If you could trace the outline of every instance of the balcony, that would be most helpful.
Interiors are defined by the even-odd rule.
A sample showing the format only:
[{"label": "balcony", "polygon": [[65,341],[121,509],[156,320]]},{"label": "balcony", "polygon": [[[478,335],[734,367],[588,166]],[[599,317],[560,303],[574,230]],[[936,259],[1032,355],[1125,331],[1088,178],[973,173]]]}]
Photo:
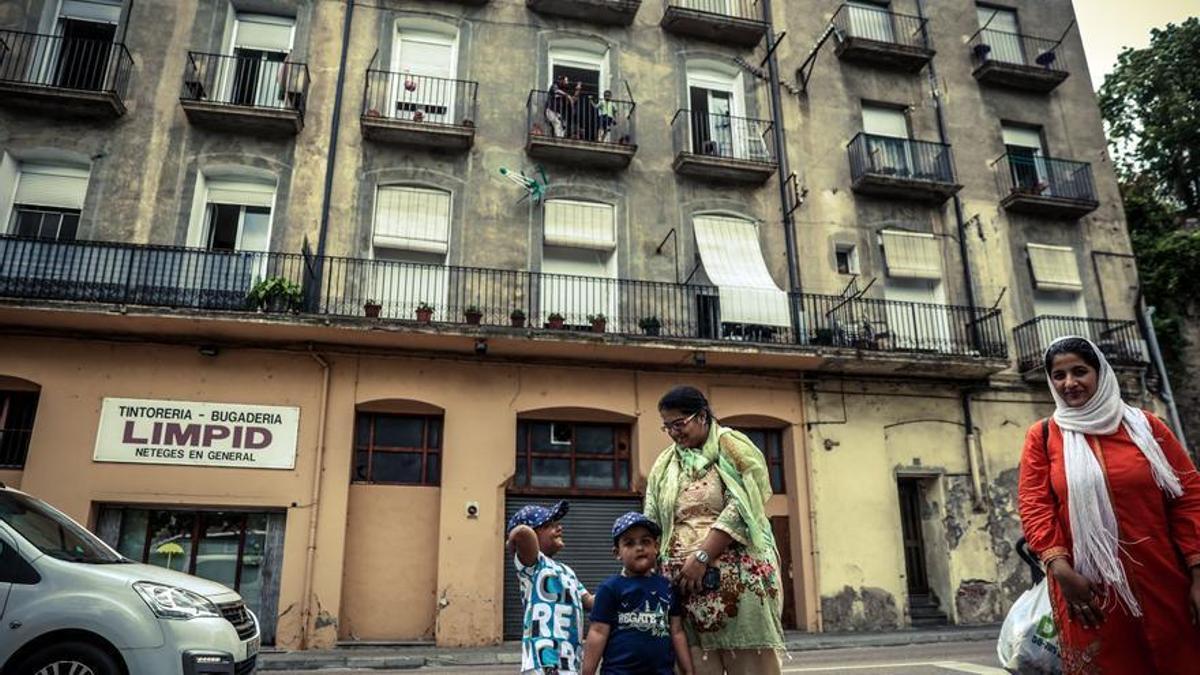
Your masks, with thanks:
[{"label": "balcony", "polygon": [[663,29],[677,35],[722,43],[728,45],[749,48],[756,46],[766,34],[767,24],[762,14],[761,6],[757,0],[669,0],[660,24]]},{"label": "balcony", "polygon": [[627,26],[632,24],[641,4],[641,0],[527,0],[527,5],[531,10],[542,14],[565,17],[599,24]]},{"label": "balcony", "polygon": [[676,173],[716,182],[752,184],[762,185],[778,170],[772,121],[720,115],[682,109],[677,111],[671,123],[676,157],[673,166]]},{"label": "balcony", "polygon": [[880,68],[911,73],[919,72],[937,53],[929,46],[926,18],[894,13],[883,7],[876,9],[855,5],[842,5],[834,15],[832,21],[837,39],[836,54],[844,61]]},{"label": "balcony", "polygon": [[100,40],[83,39],[0,30],[0,104],[30,109],[53,116],[114,119],[124,115],[133,61],[124,44]]},{"label": "balcony", "polygon": [[[585,91],[577,97],[557,96],[545,91],[532,90],[527,100],[527,153],[533,158],[573,165],[580,168],[621,169],[628,167],[637,150],[634,134],[634,112],[637,105],[632,101],[613,100],[605,102]],[[610,114],[603,114],[602,109],[610,104]]]},{"label": "balcony", "polygon": [[1014,330],[1018,361],[1018,369],[1030,380],[1044,380],[1043,359],[1046,348],[1057,338],[1074,335],[1087,338],[1099,347],[1114,369],[1138,370],[1146,368],[1149,362],[1147,348],[1136,322],[1061,316],[1039,316],[1018,326]]},{"label": "balcony", "polygon": [[303,127],[309,80],[306,64],[251,56],[223,55],[189,52],[185,65],[181,104],[190,122],[196,126],[219,131],[228,131],[251,135],[284,136],[299,134]]},{"label": "balcony", "polygon": [[[97,242],[61,242],[0,236],[0,311],[9,322],[17,311],[30,322],[30,311],[65,302],[123,307],[120,313],[103,312],[124,322],[103,328],[124,331],[138,321],[146,321],[143,330],[163,332],[162,314],[190,322],[177,330],[193,335],[198,315],[235,327],[210,330],[284,340],[359,341],[381,346],[384,339],[407,340],[426,349],[441,349],[458,339],[469,352],[476,337],[487,337],[495,349],[521,349],[532,358],[552,353],[580,359],[580,344],[615,346],[610,354],[593,357],[626,361],[632,355],[670,365],[679,361],[674,349],[707,350],[711,366],[745,364],[759,368],[789,368],[952,377],[979,377],[1008,367],[1005,336],[1000,311],[838,296],[777,293],[783,325],[746,324],[735,303],[765,299],[748,289],[397,262],[281,253],[235,252]],[[261,313],[246,300],[255,282],[270,277],[282,277],[303,287],[304,307]],[[135,307],[160,309],[148,318]],[[423,303],[432,307],[427,317],[419,311]],[[97,323],[94,313],[78,321]],[[322,268],[320,284],[312,271]]]},{"label": "balcony", "polygon": [[1007,153],[993,162],[1002,196],[1001,204],[1007,211],[1051,218],[1077,219],[1097,209],[1099,204],[1089,163],[1035,156]]},{"label": "balcony", "polygon": [[911,200],[940,205],[962,188],[955,180],[950,146],[938,143],[860,133],[848,145],[853,191],[859,194],[883,198]]},{"label": "balcony", "polygon": [[372,70],[367,71],[361,124],[363,137],[379,142],[451,151],[464,151],[471,147],[474,141],[478,83],[474,82]]},{"label": "balcony", "polygon": [[1069,77],[1064,50],[1059,42],[1018,34],[982,28],[969,42],[974,69],[973,76],[983,84],[1049,94]]}]

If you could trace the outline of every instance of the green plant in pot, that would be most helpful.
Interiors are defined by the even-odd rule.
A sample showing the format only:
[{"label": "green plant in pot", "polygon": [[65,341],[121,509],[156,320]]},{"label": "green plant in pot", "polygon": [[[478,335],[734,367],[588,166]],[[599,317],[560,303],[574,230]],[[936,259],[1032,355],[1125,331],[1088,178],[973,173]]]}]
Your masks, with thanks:
[{"label": "green plant in pot", "polygon": [[526,322],[526,314],[522,309],[518,308],[511,311],[509,316],[512,326],[518,328],[524,327]]},{"label": "green plant in pot", "polygon": [[482,317],[482,311],[478,306],[470,305],[464,309],[464,317],[468,325],[480,325]]},{"label": "green plant in pot", "polygon": [[587,316],[592,328],[592,332],[597,333],[603,333],[606,331],[607,319],[604,314],[596,314]]},{"label": "green plant in pot", "polygon": [[369,318],[379,318],[381,312],[382,306],[374,300],[368,299],[363,306],[365,316]]},{"label": "green plant in pot", "polygon": [[285,278],[275,276],[257,281],[250,291],[247,296],[248,305],[252,308],[272,313],[280,313],[299,310],[303,301],[303,292],[300,285]]},{"label": "green plant in pot", "polygon": [[561,314],[557,312],[553,312],[547,318],[548,326],[553,329],[562,329],[565,325],[565,317]]},{"label": "green plant in pot", "polygon": [[425,301],[420,301],[415,310],[417,320],[422,323],[430,323],[431,321],[434,310],[433,306]]},{"label": "green plant in pot", "polygon": [[638,325],[645,335],[650,336],[660,336],[661,322],[657,316],[648,316],[640,319],[639,318]]}]

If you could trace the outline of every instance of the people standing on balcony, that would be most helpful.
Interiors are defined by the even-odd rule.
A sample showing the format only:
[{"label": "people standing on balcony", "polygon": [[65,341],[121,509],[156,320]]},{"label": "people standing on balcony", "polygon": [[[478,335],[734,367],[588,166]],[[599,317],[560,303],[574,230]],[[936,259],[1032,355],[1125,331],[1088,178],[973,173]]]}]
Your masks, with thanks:
[{"label": "people standing on balcony", "polygon": [[598,123],[598,133],[595,141],[605,143],[611,141],[611,130],[616,124],[617,107],[615,101],[612,100],[612,93],[610,89],[603,92],[603,98],[593,103],[597,117]]},{"label": "people standing on balcony", "polygon": [[719,425],[703,393],[691,386],[677,386],[662,397],[658,406],[665,430],[673,442],[657,459],[649,476],[643,512],[663,528],[661,554],[664,570],[684,595],[685,625],[696,675],[773,675],[781,672],[779,654],[783,648],[782,613],[783,591],[777,549],[765,509],[772,492],[764,454],[742,433]]},{"label": "people standing on balcony", "polygon": [[1176,437],[1159,418],[1122,402],[1117,377],[1099,349],[1085,338],[1067,337],[1054,341],[1045,352],[1044,366],[1057,409],[1052,417],[1032,425],[1027,433],[1020,466],[1019,512],[1026,539],[1048,570],[1049,590],[1060,641],[1064,673],[1195,673],[1200,664],[1200,476]]},{"label": "people standing on balcony", "polygon": [[550,123],[555,137],[561,138],[567,136],[567,121],[574,104],[574,99],[569,92],[569,81],[566,75],[562,75],[553,82],[546,101],[545,114],[546,118]]}]

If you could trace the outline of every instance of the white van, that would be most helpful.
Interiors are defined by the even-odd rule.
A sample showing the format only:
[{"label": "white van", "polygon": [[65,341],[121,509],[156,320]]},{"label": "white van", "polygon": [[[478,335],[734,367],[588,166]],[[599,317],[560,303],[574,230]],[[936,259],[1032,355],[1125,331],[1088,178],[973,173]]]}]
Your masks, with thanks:
[{"label": "white van", "polygon": [[175,675],[246,674],[255,672],[260,639],[257,620],[236,592],[218,583],[126,559],[80,525],[39,499],[0,484],[0,675]]}]

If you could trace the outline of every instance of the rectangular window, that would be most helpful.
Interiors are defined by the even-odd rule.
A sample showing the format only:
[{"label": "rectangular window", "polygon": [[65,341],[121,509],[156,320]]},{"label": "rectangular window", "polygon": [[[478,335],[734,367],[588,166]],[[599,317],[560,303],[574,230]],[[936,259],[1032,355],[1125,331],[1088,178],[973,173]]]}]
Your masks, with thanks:
[{"label": "rectangular window", "polygon": [[631,484],[631,468],[629,444],[630,432],[627,426],[621,425],[523,420],[518,422],[516,472],[512,487],[518,490],[561,490],[585,492],[629,492]]},{"label": "rectangular window", "polygon": [[61,241],[75,241],[80,215],[78,211],[45,207],[29,206],[17,204],[14,209],[13,233],[18,236]]},{"label": "rectangular window", "polygon": [[442,418],[434,416],[359,413],[356,420],[354,482],[360,483],[439,486],[441,473]]},{"label": "rectangular window", "polygon": [[9,469],[23,469],[26,460],[38,403],[38,396],[37,392],[17,391],[0,391],[0,468]]},{"label": "rectangular window", "polygon": [[80,214],[84,203],[90,172],[88,168],[17,162],[6,154],[4,158],[4,172],[10,180],[15,177],[16,186],[0,185],[0,189],[8,188],[11,192],[11,212],[0,214],[8,217],[7,231],[15,235],[53,240],[72,241],[76,238]]},{"label": "rectangular window", "polygon": [[762,452],[767,463],[773,494],[786,494],[786,484],[783,451],[783,431],[779,429],[761,429],[746,428],[738,430],[745,434]]},{"label": "rectangular window", "polygon": [[837,245],[835,249],[835,260],[837,272],[844,275],[859,274],[859,267],[856,247],[852,245]]}]

